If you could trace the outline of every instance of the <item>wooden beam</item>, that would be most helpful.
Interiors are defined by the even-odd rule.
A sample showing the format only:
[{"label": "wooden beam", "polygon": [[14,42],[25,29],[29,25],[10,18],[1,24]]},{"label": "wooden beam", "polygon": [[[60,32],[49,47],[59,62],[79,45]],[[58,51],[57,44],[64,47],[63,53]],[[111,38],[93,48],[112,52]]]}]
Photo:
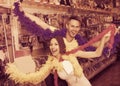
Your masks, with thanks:
[{"label": "wooden beam", "polygon": [[0,14],[3,13],[8,13],[8,9],[6,8],[0,7]]}]

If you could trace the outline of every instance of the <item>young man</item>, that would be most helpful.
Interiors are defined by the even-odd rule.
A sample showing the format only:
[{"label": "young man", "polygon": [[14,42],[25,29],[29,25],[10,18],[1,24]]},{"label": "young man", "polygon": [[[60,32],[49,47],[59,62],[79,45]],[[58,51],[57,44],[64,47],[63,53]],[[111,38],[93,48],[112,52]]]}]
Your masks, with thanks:
[{"label": "young man", "polygon": [[[46,38],[47,36],[51,36],[51,34],[55,34],[53,35],[55,36],[59,35],[65,37],[65,39],[69,42],[70,42],[74,39],[79,43],[77,44],[81,45],[85,43],[86,42],[84,38],[83,38],[79,35],[78,34],[79,30],[80,32],[81,23],[78,16],[71,16],[68,20],[68,21],[65,26],[67,27],[65,28],[59,29],[56,27],[54,27],[46,23],[39,18],[26,12],[23,12],[18,9],[19,7],[19,5],[17,9],[16,6],[14,10],[15,15],[17,15],[21,23],[25,25],[25,27],[28,22],[28,26],[26,26],[30,28],[26,28],[29,30],[27,31],[31,31],[37,35],[41,35],[42,34],[43,39],[44,37]],[[35,25],[38,25],[35,30],[35,31],[32,31],[32,29],[36,27],[30,27],[32,26],[29,24],[33,24],[35,22],[34,26]],[[96,43],[93,45],[97,47],[99,44],[100,43]],[[45,35],[48,33],[50,35]],[[38,27],[39,25],[39,29]]]}]

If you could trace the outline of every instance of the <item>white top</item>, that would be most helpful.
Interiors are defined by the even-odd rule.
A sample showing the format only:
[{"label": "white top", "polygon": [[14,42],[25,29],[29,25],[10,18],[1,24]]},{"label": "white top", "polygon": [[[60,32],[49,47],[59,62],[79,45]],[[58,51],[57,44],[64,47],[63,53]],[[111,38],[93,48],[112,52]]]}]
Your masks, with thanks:
[{"label": "white top", "polygon": [[63,70],[59,71],[57,71],[58,75],[61,79],[66,80],[68,84],[68,86],[91,86],[90,82],[88,80],[84,75],[83,72],[80,77],[78,77],[74,75],[74,71],[72,70],[74,70],[72,65],[70,61],[66,60],[65,60],[61,62],[63,66]]},{"label": "white top", "polygon": [[66,60],[62,61],[62,63],[63,67],[67,74],[70,74],[74,71],[73,68],[72,64],[68,61]]}]

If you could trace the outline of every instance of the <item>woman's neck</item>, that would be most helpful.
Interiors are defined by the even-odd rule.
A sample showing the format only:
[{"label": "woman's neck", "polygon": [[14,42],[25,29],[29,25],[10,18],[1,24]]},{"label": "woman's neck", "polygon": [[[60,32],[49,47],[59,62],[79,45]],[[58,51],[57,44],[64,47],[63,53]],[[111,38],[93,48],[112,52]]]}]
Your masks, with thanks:
[{"label": "woman's neck", "polygon": [[61,56],[61,54],[59,54],[55,56],[54,57],[59,60]]}]

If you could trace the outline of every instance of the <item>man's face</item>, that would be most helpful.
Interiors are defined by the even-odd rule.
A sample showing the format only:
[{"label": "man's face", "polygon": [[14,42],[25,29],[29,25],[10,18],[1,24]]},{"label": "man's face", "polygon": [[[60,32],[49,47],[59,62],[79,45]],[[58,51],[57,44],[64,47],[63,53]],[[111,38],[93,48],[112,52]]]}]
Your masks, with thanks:
[{"label": "man's face", "polygon": [[73,19],[69,21],[68,24],[66,24],[67,31],[67,35],[72,38],[74,38],[78,33],[80,29],[80,22],[76,20]]},{"label": "man's face", "polygon": [[50,50],[53,56],[57,57],[60,53],[60,50],[58,42],[54,37],[52,40],[51,38],[50,44],[49,48],[50,46]]}]

